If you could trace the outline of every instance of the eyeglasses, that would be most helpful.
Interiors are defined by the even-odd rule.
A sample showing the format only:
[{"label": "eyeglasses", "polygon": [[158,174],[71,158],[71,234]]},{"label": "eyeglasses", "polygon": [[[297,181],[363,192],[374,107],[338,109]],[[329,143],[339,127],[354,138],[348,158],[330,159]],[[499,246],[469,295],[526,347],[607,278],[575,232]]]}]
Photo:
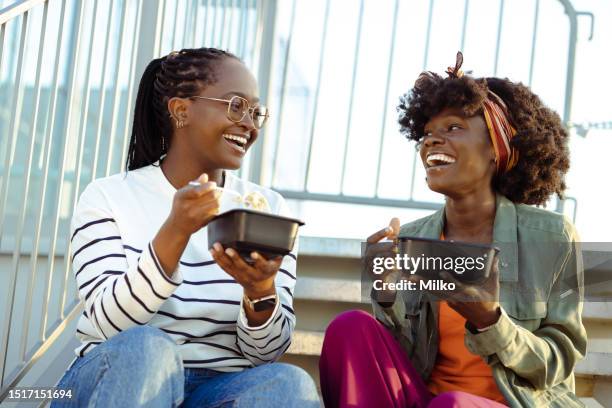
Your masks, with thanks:
[{"label": "eyeglasses", "polygon": [[254,125],[257,129],[261,129],[265,124],[269,116],[269,113],[267,107],[260,105],[251,106],[247,100],[239,96],[233,96],[230,100],[199,96],[192,96],[189,98],[195,98],[216,101],[226,103],[228,106],[226,114],[229,120],[235,123],[240,123],[248,113],[252,119]]}]

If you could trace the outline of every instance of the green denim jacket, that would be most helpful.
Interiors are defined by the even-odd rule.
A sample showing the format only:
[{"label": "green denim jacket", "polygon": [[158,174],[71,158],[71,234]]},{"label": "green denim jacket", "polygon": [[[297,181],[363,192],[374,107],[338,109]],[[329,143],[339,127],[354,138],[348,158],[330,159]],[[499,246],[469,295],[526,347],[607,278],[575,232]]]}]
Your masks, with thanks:
[{"label": "green denim jacket", "polygon": [[[572,224],[559,214],[524,205],[516,205],[503,196],[497,195],[494,229],[494,244],[502,249],[499,256],[501,317],[498,322],[487,331],[474,333],[466,326],[465,343],[469,351],[482,357],[491,367],[497,386],[511,407],[581,407],[585,405],[576,397],[573,371],[576,364],[585,355],[587,342],[586,332],[581,320],[583,293],[583,265],[576,232]],[[392,306],[384,307],[373,300],[373,307],[377,319],[390,329],[406,351],[415,367],[427,382],[435,363],[438,350],[438,305],[419,292],[401,291]],[[444,209],[431,215],[402,226],[399,235],[438,239],[443,229]]]}]

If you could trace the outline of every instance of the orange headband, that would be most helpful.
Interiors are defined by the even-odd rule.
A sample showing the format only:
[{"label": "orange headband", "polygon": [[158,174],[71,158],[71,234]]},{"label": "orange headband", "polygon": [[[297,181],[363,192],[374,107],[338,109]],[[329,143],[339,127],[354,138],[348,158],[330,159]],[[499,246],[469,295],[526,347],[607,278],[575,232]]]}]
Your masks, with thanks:
[{"label": "orange headband", "polygon": [[518,160],[518,151],[510,145],[511,140],[517,134],[516,130],[510,123],[508,118],[506,105],[501,98],[491,91],[488,91],[488,97],[483,100],[483,112],[493,146],[496,159],[497,173],[502,174],[507,172],[515,166]]},{"label": "orange headband", "polygon": [[[493,146],[496,159],[497,173],[502,174],[512,169],[518,161],[518,151],[510,145],[512,138],[516,135],[517,131],[510,123],[507,111],[507,107],[503,100],[489,89],[487,97],[483,100],[483,110],[484,116]],[[455,67],[449,67],[446,72],[452,78],[459,78],[464,75],[460,68],[463,62],[463,55],[459,51],[457,54]]]}]

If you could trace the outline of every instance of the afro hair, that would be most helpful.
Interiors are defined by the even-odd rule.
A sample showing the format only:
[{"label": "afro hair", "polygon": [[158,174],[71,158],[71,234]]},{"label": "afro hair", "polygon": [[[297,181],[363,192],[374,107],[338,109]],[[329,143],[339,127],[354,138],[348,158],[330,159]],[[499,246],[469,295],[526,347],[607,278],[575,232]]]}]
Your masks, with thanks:
[{"label": "afro hair", "polygon": [[518,163],[508,172],[496,175],[493,180],[493,189],[517,204],[542,205],[555,193],[562,198],[566,187],[564,177],[569,168],[568,134],[558,114],[543,104],[539,97],[523,84],[500,78],[474,78],[466,75],[458,77],[451,75],[446,79],[430,71],[421,75],[411,90],[400,98],[400,105],[398,106],[400,131],[407,139],[415,141],[419,144],[424,134],[424,127],[431,118],[446,108],[459,109],[467,117],[483,114],[483,101],[490,90],[500,97],[507,106],[510,121],[517,131],[510,144],[518,151]]}]

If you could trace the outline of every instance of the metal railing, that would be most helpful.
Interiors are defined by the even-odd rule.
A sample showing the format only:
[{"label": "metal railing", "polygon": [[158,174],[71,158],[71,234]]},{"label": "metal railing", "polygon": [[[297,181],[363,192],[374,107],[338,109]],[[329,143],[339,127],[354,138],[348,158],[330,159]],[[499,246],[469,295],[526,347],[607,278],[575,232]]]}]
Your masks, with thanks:
[{"label": "metal railing", "polygon": [[[285,28],[277,28],[272,79],[276,92],[271,103],[275,116],[269,126],[263,163],[252,178],[260,183],[271,186],[287,198],[294,199],[425,209],[440,208],[442,198],[433,199],[421,193],[427,190],[415,150],[400,142],[395,108],[401,94],[410,88],[410,82],[423,70],[441,71],[453,61],[458,48],[465,53],[465,69],[476,69],[478,76],[506,76],[532,86],[548,104],[560,112],[565,123],[570,124],[578,23],[579,16],[590,16],[592,38],[594,16],[590,13],[576,11],[569,0],[539,0],[521,1],[431,0],[424,2],[405,2],[398,0],[367,1],[315,0],[293,0],[282,3],[277,12],[285,21]],[[550,70],[549,58],[541,58],[543,48],[558,63]],[[545,91],[551,84],[557,89],[564,89],[562,96]],[[306,50],[304,37],[316,45]],[[557,73],[553,83],[546,74],[551,71]],[[515,37],[517,25],[525,35]],[[340,42],[347,51],[339,53],[337,46]],[[296,157],[296,145],[304,152]],[[369,37],[376,37],[379,42],[372,44]],[[340,69],[345,70],[342,76],[333,72]],[[338,94],[335,104],[328,101]],[[555,206],[561,212],[563,202]],[[523,52],[515,56],[518,46]],[[379,66],[378,70],[369,69],[373,65]],[[365,146],[361,152],[355,145]],[[296,120],[302,114],[304,121]]]},{"label": "metal railing", "polygon": [[248,65],[257,67],[262,38],[266,33],[258,22],[267,16],[262,2],[254,0],[191,0],[187,1],[141,0],[106,1],[100,0],[21,0],[0,11],[0,200],[0,277],[2,300],[0,351],[0,402],[6,397],[8,390],[19,382],[78,314],[80,306],[70,270],[69,220],[82,190],[93,179],[122,171],[126,157],[134,99],[141,71],[152,58],[185,47],[211,46],[228,49],[244,59]]}]

